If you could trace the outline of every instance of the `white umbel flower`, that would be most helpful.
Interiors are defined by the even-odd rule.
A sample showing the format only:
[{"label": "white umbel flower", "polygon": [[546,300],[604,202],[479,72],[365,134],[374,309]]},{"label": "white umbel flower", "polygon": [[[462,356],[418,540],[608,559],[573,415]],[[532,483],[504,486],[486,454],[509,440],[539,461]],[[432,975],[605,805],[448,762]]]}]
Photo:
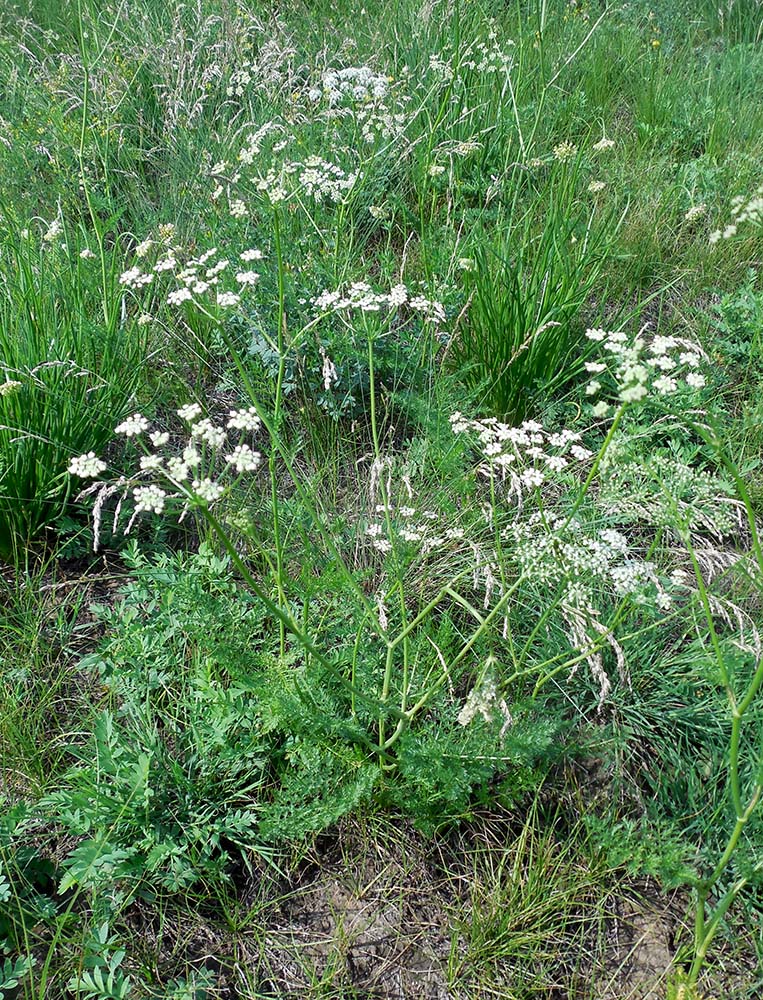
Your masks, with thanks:
[{"label": "white umbel flower", "polygon": [[197,403],[190,403],[179,408],[176,412],[181,419],[188,422],[192,422],[198,419],[202,413],[201,406]]},{"label": "white umbel flower", "polygon": [[136,502],[135,512],[137,513],[141,511],[152,512],[156,514],[161,514],[164,508],[167,495],[165,491],[154,485],[138,487],[132,492]]},{"label": "white umbel flower", "polygon": [[214,482],[209,478],[205,478],[200,480],[197,479],[192,481],[192,489],[199,498],[210,504],[220,498],[224,491],[220,485]]},{"label": "white umbel flower", "polygon": [[233,452],[225,456],[226,463],[233,465],[238,473],[242,473],[248,471],[255,471],[259,466],[261,462],[261,457],[260,453],[253,451],[247,444],[241,444],[234,448]]},{"label": "white umbel flower", "polygon": [[145,417],[138,413],[134,414],[115,428],[115,433],[122,434],[127,437],[132,437],[137,436],[148,429],[149,424]]},{"label": "white umbel flower", "polygon": [[92,452],[87,453],[72,459],[69,465],[68,470],[69,474],[84,478],[94,478],[101,474],[106,468],[106,464]]},{"label": "white umbel flower", "polygon": [[246,409],[239,409],[231,410],[227,426],[230,429],[248,430],[255,432],[261,427],[261,421],[254,407]]}]

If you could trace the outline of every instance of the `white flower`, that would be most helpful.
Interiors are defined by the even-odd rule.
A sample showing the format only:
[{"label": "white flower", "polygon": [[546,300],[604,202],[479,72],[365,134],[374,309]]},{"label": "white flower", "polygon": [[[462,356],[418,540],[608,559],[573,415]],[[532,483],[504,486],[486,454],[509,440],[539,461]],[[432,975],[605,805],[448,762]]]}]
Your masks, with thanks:
[{"label": "white flower", "polygon": [[215,448],[219,448],[225,443],[226,433],[224,429],[213,424],[207,417],[194,424],[191,429],[191,433],[193,437],[199,438]]},{"label": "white flower", "polygon": [[686,377],[686,382],[690,387],[698,389],[703,388],[706,384],[706,379],[701,373],[691,372]]},{"label": "white flower", "polygon": [[171,457],[167,463],[167,473],[170,478],[178,482],[184,481],[188,476],[189,468],[179,457]]},{"label": "white flower", "polygon": [[182,288],[170,293],[167,298],[168,305],[178,305],[185,301],[192,300],[192,294],[190,290],[186,288]]},{"label": "white flower", "polygon": [[673,602],[671,596],[663,590],[659,590],[656,596],[657,607],[663,611],[667,611],[671,609]]},{"label": "white flower", "polygon": [[147,255],[153,244],[153,240],[147,239],[136,246],[135,251],[135,257],[141,258]]},{"label": "white flower", "polygon": [[145,417],[137,412],[115,428],[115,433],[124,435],[128,437],[136,436],[148,429],[149,424]]},{"label": "white flower", "polygon": [[668,355],[661,355],[651,360],[652,364],[656,367],[665,372],[673,370],[676,366],[676,361]]},{"label": "white flower", "polygon": [[391,307],[395,308],[401,306],[407,301],[408,295],[407,287],[404,284],[400,283],[391,288],[388,299]]},{"label": "white flower", "polygon": [[169,441],[169,432],[157,432],[159,431],[150,433],[149,437],[154,447],[160,447]]},{"label": "white flower", "polygon": [[592,380],[586,387],[585,391],[586,395],[595,395],[599,391],[601,387],[601,383],[596,380]]},{"label": "white flower", "polygon": [[201,456],[193,444],[189,444],[184,450],[182,456],[182,462],[185,467],[190,468],[196,468],[201,462]]},{"label": "white flower", "polygon": [[236,281],[244,285],[254,285],[259,281],[260,275],[254,271],[247,271],[245,272],[238,272],[236,275]]},{"label": "white flower", "polygon": [[232,199],[229,206],[230,215],[235,218],[242,218],[248,216],[248,210],[245,203],[240,199]]},{"label": "white flower", "polygon": [[80,258],[85,259],[91,259],[96,256],[94,252],[89,248],[85,248],[79,254]]},{"label": "white flower", "polygon": [[236,306],[240,301],[240,297],[238,294],[231,292],[219,292],[217,295],[217,304],[223,307]]},{"label": "white flower", "polygon": [[594,405],[592,409],[593,415],[597,417],[603,417],[607,415],[609,411],[609,404],[604,401],[600,401]]},{"label": "white flower", "polygon": [[670,336],[656,335],[653,339],[650,345],[650,350],[653,355],[663,355],[677,346],[676,338]]},{"label": "white flower", "polygon": [[174,269],[177,265],[177,260],[170,252],[168,255],[158,261],[154,266],[154,271],[158,273]]},{"label": "white flower", "polygon": [[91,451],[91,452],[72,459],[69,465],[68,470],[69,474],[78,476],[82,478],[94,478],[101,474],[106,468],[106,464]]},{"label": "white flower", "polygon": [[20,388],[23,384],[17,380],[6,380],[0,384],[0,397],[10,395]]},{"label": "white flower", "polygon": [[553,154],[555,159],[559,162],[565,162],[574,158],[577,153],[577,146],[569,141],[565,141],[553,147]]},{"label": "white flower", "polygon": [[199,418],[202,411],[201,406],[197,403],[191,403],[183,406],[177,410],[177,414],[183,421],[192,422]]},{"label": "white flower", "polygon": [[221,486],[214,482],[209,478],[205,478],[201,480],[193,480],[192,485],[192,489],[197,495],[201,499],[209,503],[213,503],[223,494],[224,490]]},{"label": "white flower", "polygon": [[230,429],[248,430],[254,432],[258,431],[261,425],[261,421],[254,407],[246,409],[230,410],[230,416],[226,426]]},{"label": "white flower", "polygon": [[604,529],[599,532],[600,539],[610,548],[621,555],[627,554],[628,548],[628,540],[622,533],[612,529]]},{"label": "white flower", "polygon": [[592,148],[596,151],[602,151],[611,148],[615,145],[614,141],[606,137],[602,137],[597,143],[593,144]]},{"label": "white flower", "polygon": [[606,188],[606,183],[600,180],[592,180],[589,184],[587,190],[591,193],[598,193]]},{"label": "white flower", "polygon": [[531,468],[525,470],[520,477],[522,481],[526,486],[533,487],[540,487],[544,481],[545,477],[543,471]]},{"label": "white flower", "polygon": [[152,470],[160,468],[163,462],[162,456],[154,454],[150,455],[145,455],[140,458],[140,468],[144,471]]},{"label": "white flower", "polygon": [[697,367],[700,362],[700,355],[694,352],[684,352],[679,357],[679,362],[693,368]]},{"label": "white flower", "polygon": [[259,260],[263,259],[263,254],[261,250],[255,248],[251,248],[244,251],[240,254],[240,259],[245,262],[249,262],[255,260]]},{"label": "white flower", "polygon": [[404,541],[411,542],[417,542],[422,540],[423,535],[421,529],[412,529],[405,527],[399,531],[400,536]]},{"label": "white flower", "polygon": [[636,402],[642,400],[647,394],[647,388],[641,383],[627,386],[620,391],[620,400],[627,403],[630,402]]},{"label": "white flower", "polygon": [[135,512],[145,511],[159,514],[163,511],[167,494],[163,489],[153,485],[143,487],[134,488],[133,495],[136,501]]},{"label": "white flower", "polygon": [[119,279],[119,283],[127,287],[136,289],[153,282],[153,274],[148,274],[144,273],[136,266],[122,273]]},{"label": "white flower", "polygon": [[233,465],[238,473],[256,470],[261,462],[261,457],[260,453],[254,451],[246,444],[236,446],[232,453],[225,456],[226,462]]},{"label": "white flower", "polygon": [[48,243],[52,243],[63,231],[62,225],[59,219],[54,219],[50,224],[47,231],[43,236],[43,240]]},{"label": "white flower", "polygon": [[664,375],[654,380],[653,386],[661,395],[665,395],[675,391],[676,389],[676,380],[666,375]]},{"label": "white flower", "polygon": [[690,222],[705,214],[707,206],[705,202],[700,204],[691,206],[685,214],[684,218],[686,221]]},{"label": "white flower", "polygon": [[429,176],[434,177],[440,176],[444,173],[446,168],[442,165],[437,164],[433,164],[429,166],[428,172]]}]

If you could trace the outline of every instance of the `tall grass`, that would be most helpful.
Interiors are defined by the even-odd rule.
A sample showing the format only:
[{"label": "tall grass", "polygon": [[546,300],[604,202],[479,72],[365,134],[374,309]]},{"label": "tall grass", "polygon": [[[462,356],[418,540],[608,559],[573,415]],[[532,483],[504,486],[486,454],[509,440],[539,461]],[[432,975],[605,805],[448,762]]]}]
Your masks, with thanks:
[{"label": "tall grass", "polygon": [[105,290],[97,256],[82,259],[78,250],[86,248],[73,233],[63,229],[51,240],[44,239],[52,230],[37,226],[23,233],[9,227],[2,252],[2,291],[0,295],[0,353],[5,390],[0,397],[0,556],[22,561],[27,546],[63,512],[71,492],[66,470],[73,455],[104,447],[140,385],[148,354],[146,335],[123,310],[121,289],[118,284],[118,253],[108,256]]}]

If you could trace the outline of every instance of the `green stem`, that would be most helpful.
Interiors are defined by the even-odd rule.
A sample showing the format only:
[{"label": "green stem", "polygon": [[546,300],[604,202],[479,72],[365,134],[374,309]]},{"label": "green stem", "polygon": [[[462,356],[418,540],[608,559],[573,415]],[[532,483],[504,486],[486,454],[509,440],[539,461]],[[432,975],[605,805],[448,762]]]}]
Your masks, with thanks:
[{"label": "green stem", "polygon": [[[281,414],[282,394],[286,363],[285,350],[285,297],[284,274],[280,229],[279,211],[276,206],[273,213],[274,231],[274,241],[277,264],[278,296],[277,329],[277,345],[279,360],[273,418],[273,424],[280,434],[282,423]],[[273,530],[276,559],[276,579],[279,602],[282,608],[286,606],[283,565],[283,544],[281,532],[276,462],[277,452],[274,448],[270,453],[268,465],[271,487],[271,499]],[[282,658],[285,652],[285,627],[283,621],[279,620],[279,650]]]},{"label": "green stem", "polygon": [[627,406],[623,402],[616,413],[606,437],[594,461],[587,477],[561,529],[560,534],[566,530],[580,507],[587,494],[589,489],[597,474],[601,463],[615,435]]},{"label": "green stem", "polygon": [[[219,539],[234,565],[252,592],[276,620],[283,624],[285,630],[295,637],[303,649],[311,655],[333,677],[347,689],[358,700],[378,711],[381,706],[379,701],[367,695],[351,681],[347,679],[337,667],[312,641],[282,607],[270,599],[255,579],[237,551],[223,527],[207,506],[201,509],[204,517]],[[403,715],[395,707],[384,706],[387,713],[397,719]],[[363,743],[378,753],[380,748],[358,734]]]},{"label": "green stem", "polygon": [[[297,474],[287,449],[283,442],[274,422],[260,403],[249,375],[234,344],[230,340],[224,328],[220,325],[221,336],[229,350],[246,392],[270,439],[270,443],[280,457],[300,500],[310,517],[312,524],[316,527],[329,554],[342,573],[343,579],[372,620],[375,614],[373,606],[345,562],[331,535],[325,526],[325,519],[321,517],[315,504]],[[212,319],[219,323],[213,315],[207,314]]]}]

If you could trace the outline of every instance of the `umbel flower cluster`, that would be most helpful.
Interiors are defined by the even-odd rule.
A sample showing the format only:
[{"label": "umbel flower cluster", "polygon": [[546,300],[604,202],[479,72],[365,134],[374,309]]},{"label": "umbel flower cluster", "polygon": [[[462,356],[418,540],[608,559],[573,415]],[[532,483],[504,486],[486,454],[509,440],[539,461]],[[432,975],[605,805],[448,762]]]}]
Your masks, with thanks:
[{"label": "umbel flower cluster", "polygon": [[207,309],[230,308],[239,305],[244,294],[259,282],[260,274],[252,268],[252,263],[263,259],[264,255],[261,250],[251,247],[235,255],[225,256],[216,246],[197,256],[183,261],[181,251],[170,238],[161,238],[157,240],[147,239],[136,247],[134,265],[120,275],[120,284],[133,291],[138,291],[160,279],[170,278],[176,285],[167,295],[167,303],[174,307],[193,301]]},{"label": "umbel flower cluster", "polygon": [[582,444],[581,434],[568,429],[549,433],[537,421],[529,420],[516,427],[508,425],[493,418],[478,420],[467,420],[459,411],[450,416],[451,428],[455,434],[476,434],[484,461],[477,468],[480,475],[508,483],[508,496],[514,495],[521,508],[523,490],[535,487],[541,487],[548,477],[592,459],[592,452]]},{"label": "umbel flower cluster", "polygon": [[424,555],[464,538],[464,531],[461,527],[442,528],[440,515],[431,510],[420,510],[414,506],[404,504],[396,507],[390,504],[378,504],[375,509],[377,517],[365,530],[365,534],[375,549],[386,554],[395,547],[413,546]]},{"label": "umbel flower cluster", "polygon": [[344,290],[326,290],[311,300],[317,314],[321,315],[329,312],[344,313],[362,312],[367,313],[391,313],[405,308],[420,315],[437,328],[444,323],[446,316],[442,303],[422,296],[412,294],[405,284],[399,283],[390,288],[389,292],[376,292],[367,282],[356,282]]},{"label": "umbel flower cluster", "polygon": [[732,200],[731,213],[734,221],[730,223],[722,230],[718,229],[711,233],[708,241],[713,245],[722,239],[728,239],[736,235],[739,226],[749,223],[759,226],[763,225],[763,185],[759,185],[752,196],[737,196]]},{"label": "umbel flower cluster", "polygon": [[[192,402],[179,408],[176,413],[183,425],[183,432],[172,436],[168,430],[152,429],[148,420],[140,413],[133,414],[115,428],[115,434],[134,440],[143,450],[137,473],[131,477],[121,477],[114,483],[98,481],[80,495],[97,494],[94,512],[94,547],[98,549],[101,518],[105,502],[114,494],[121,494],[114,516],[113,530],[116,531],[124,502],[130,495],[132,512],[125,528],[126,535],[141,512],[162,514],[171,499],[182,500],[181,520],[191,507],[209,507],[237,485],[245,475],[256,472],[262,461],[261,453],[253,448],[249,441],[261,430],[261,421],[254,408],[231,409],[224,422],[217,423],[202,415],[201,405]],[[72,458],[68,470],[75,477],[97,479],[108,467],[102,459],[92,452]]]},{"label": "umbel flower cluster", "polygon": [[383,101],[388,93],[389,81],[386,76],[376,73],[368,66],[360,66],[328,71],[324,73],[320,87],[311,88],[308,94],[310,101],[318,102],[324,97],[331,106],[347,103],[372,103]]},{"label": "umbel flower cluster", "polygon": [[306,95],[309,103],[307,111],[327,124],[337,119],[344,119],[353,122],[360,131],[365,144],[372,144],[381,139],[400,138],[411,119],[406,107],[412,98],[409,94],[400,92],[400,86],[392,88],[393,78],[377,72],[368,66],[338,68],[325,71],[319,81],[309,88]]},{"label": "umbel flower cluster", "polygon": [[[599,708],[604,704],[612,685],[602,653],[606,646],[612,651],[622,682],[628,675],[624,652],[602,615],[603,603],[611,607],[625,600],[662,614],[671,612],[676,579],[660,575],[656,566],[634,546],[623,528],[633,516],[620,516],[605,487],[613,466],[604,459],[613,439],[610,434],[597,456],[585,445],[581,433],[570,429],[548,430],[532,419],[515,428],[494,418],[475,420],[454,412],[450,423],[455,434],[474,437],[482,457],[476,471],[492,484],[486,514],[500,534],[503,576],[511,565],[511,576],[540,591],[547,606],[553,608],[573,650],[588,667],[599,689]],[[601,347],[601,359],[585,363],[593,378],[586,391],[590,397],[607,394],[620,408],[638,403],[650,396],[663,397],[678,393],[695,393],[706,383],[699,369],[705,357],[700,347],[687,339],[663,336],[646,337],[644,329],[632,338],[623,331],[588,330],[588,339]],[[594,415],[601,417],[615,412],[612,403],[604,399],[593,406]],[[505,505],[513,502],[513,517],[507,525]],[[500,598],[503,588],[494,587]]]},{"label": "umbel flower cluster", "polygon": [[[667,396],[682,390],[698,390],[706,385],[705,377],[697,370],[707,357],[701,347],[692,340],[670,336],[655,335],[647,341],[644,328],[632,339],[623,331],[608,331],[601,329],[589,329],[586,334],[588,339],[601,344],[602,356],[600,361],[585,362],[586,371],[594,377],[585,388],[588,397],[596,397],[608,388],[614,387],[619,403],[637,403],[650,395]],[[611,404],[600,398],[593,407],[594,416],[607,416],[611,410]]]},{"label": "umbel flower cluster", "polygon": [[270,120],[248,135],[246,143],[239,151],[237,164],[222,160],[213,166],[211,172],[214,188],[211,197],[215,202],[225,193],[230,213],[234,218],[247,218],[250,214],[249,196],[252,190],[264,196],[271,205],[305,197],[317,204],[325,202],[335,204],[345,202],[362,175],[359,171],[346,169],[340,164],[315,155],[299,160],[281,159],[278,155],[295,141],[295,137],[279,122]]}]

